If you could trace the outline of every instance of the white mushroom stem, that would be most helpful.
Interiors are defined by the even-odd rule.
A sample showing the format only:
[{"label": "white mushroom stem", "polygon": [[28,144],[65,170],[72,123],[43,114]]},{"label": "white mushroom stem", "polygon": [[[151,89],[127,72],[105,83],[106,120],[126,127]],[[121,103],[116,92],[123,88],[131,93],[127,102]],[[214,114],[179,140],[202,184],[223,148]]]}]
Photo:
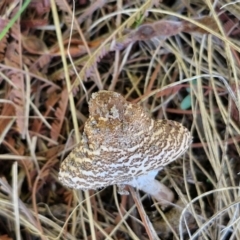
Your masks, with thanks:
[{"label": "white mushroom stem", "polygon": [[136,178],[130,182],[126,183],[127,184],[132,186],[136,188],[141,190],[150,195],[154,198],[160,203],[163,208],[167,207],[169,204],[169,203],[173,202],[174,198],[174,193],[166,186],[157,180],[156,181],[155,177],[158,172],[158,171],[155,170],[150,172],[146,175],[143,175]]}]

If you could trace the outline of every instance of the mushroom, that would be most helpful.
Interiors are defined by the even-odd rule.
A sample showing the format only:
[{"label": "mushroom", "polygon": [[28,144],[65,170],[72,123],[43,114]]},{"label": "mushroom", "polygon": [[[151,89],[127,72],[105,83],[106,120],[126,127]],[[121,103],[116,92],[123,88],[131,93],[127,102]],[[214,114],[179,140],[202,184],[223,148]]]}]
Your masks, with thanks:
[{"label": "mushroom", "polygon": [[163,205],[173,201],[173,192],[167,187],[155,179],[158,171],[168,164],[176,159],[186,151],[192,142],[192,138],[190,132],[181,124],[177,122],[168,120],[153,120],[144,112],[141,106],[128,102],[118,93],[111,91],[101,91],[93,93],[89,102],[89,117],[85,123],[84,130],[81,141],[72,151],[62,163],[60,167],[59,178],[63,185],[71,188],[84,190],[97,189],[116,184],[119,188],[119,194],[129,194],[124,189],[125,185],[130,185],[149,194]]}]

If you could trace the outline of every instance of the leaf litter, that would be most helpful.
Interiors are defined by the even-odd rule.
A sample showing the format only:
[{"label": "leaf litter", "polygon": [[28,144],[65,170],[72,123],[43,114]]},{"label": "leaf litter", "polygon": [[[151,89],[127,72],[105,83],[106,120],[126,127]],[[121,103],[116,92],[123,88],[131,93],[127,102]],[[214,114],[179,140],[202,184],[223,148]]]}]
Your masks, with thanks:
[{"label": "leaf litter", "polygon": [[[63,1],[44,0],[32,1],[0,41],[0,109],[1,113],[0,124],[1,135],[0,162],[0,193],[1,239],[14,239],[19,235],[23,238],[56,239],[146,239],[190,239],[204,238],[215,239],[240,239],[238,206],[239,158],[239,104],[240,100],[239,87],[239,56],[240,50],[239,37],[239,4],[226,1],[219,1],[213,6],[210,1],[202,2],[192,0],[189,5],[182,1],[132,1],[131,3],[123,1]],[[57,179],[60,163],[77,143],[83,128],[84,121],[88,118],[88,101],[90,94],[103,89],[117,91],[134,103],[138,102],[154,119],[167,119],[180,122],[192,132],[194,139],[191,149],[183,158],[167,167],[158,174],[158,178],[175,192],[175,203],[163,212],[157,202],[142,193],[138,195],[134,189],[130,189],[131,195],[119,197],[115,188],[110,187],[87,193],[64,188]],[[4,1],[0,2],[0,33],[6,28],[13,16],[22,9],[21,1]],[[186,96],[191,99],[191,103],[186,110],[181,109],[181,105]],[[56,31],[61,32],[63,41],[59,42]],[[219,79],[225,79],[226,84]],[[57,15],[59,24],[55,20]]]}]

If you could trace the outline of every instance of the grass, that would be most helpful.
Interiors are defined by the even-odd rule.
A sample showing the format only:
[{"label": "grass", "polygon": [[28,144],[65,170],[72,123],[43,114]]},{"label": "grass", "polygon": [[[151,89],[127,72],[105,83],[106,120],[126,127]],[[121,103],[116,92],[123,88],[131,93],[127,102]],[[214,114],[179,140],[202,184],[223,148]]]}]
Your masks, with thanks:
[{"label": "grass", "polygon": [[[163,1],[157,5],[157,1],[84,1],[72,2],[48,0],[44,1],[30,2],[25,10],[27,3],[2,1],[0,5],[0,27],[1,31],[0,52],[0,131],[0,239],[162,239],[240,239],[239,222],[239,191],[240,153],[239,104],[240,52],[239,31],[240,3],[226,0],[213,1]],[[88,108],[87,103],[92,93],[101,89],[117,91],[124,95],[128,101],[141,104],[154,119],[170,119],[180,122],[190,130],[194,138],[191,148],[182,158],[160,171],[158,178],[175,192],[175,200],[172,207],[163,211],[155,200],[129,187],[130,195],[118,195],[116,187],[112,186],[102,190],[85,192],[68,189],[62,186],[57,177],[60,163],[80,139],[84,124],[88,116]],[[146,30],[151,28],[152,34],[145,34]],[[20,18],[15,17],[22,13]]]}]

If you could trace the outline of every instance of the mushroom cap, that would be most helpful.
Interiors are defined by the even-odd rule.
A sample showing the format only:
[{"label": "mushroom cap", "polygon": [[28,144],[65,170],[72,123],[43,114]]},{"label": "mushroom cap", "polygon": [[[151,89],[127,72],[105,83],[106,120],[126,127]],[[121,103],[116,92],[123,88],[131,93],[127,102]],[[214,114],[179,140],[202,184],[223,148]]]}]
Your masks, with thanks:
[{"label": "mushroom cap", "polygon": [[174,121],[164,120],[159,120],[155,121],[148,116],[139,105],[128,102],[118,93],[110,91],[100,91],[92,95],[89,104],[89,117],[85,124],[82,138],[80,142],[72,151],[62,163],[60,167],[59,180],[65,185],[71,188],[85,190],[92,189],[96,189],[116,184],[121,185],[127,184],[138,177],[146,174],[150,171],[154,171],[159,170],[183,154],[188,148],[192,141],[191,133],[180,123]]}]

